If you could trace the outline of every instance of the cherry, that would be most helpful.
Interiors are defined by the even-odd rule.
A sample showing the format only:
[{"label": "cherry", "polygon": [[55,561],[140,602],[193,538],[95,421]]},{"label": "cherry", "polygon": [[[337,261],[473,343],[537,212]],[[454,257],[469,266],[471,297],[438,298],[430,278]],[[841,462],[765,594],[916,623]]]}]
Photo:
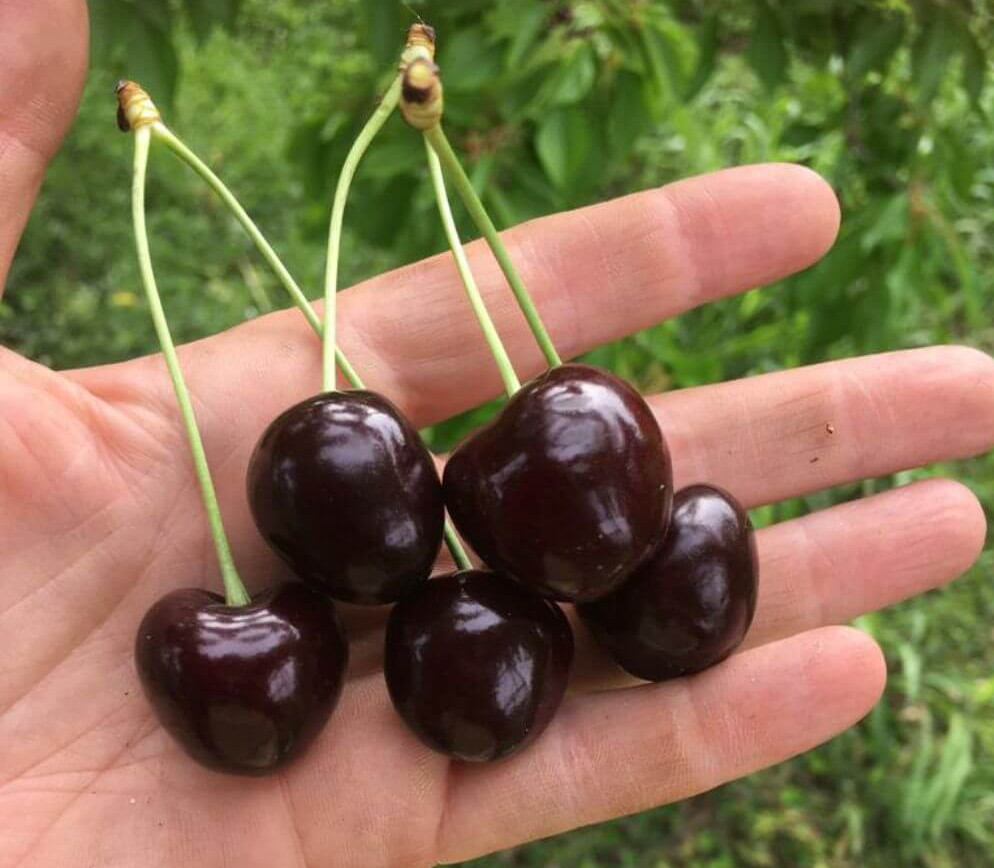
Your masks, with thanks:
[{"label": "cherry", "polygon": [[332,601],[297,582],[261,593],[245,606],[227,606],[219,595],[200,589],[181,589],[165,595],[148,610],[137,632],[135,658],[142,686],[161,724],[194,760],[209,768],[230,773],[260,776],[283,767],[309,745],[321,731],[339,699],[348,657],[347,644]]},{"label": "cherry", "polygon": [[618,590],[599,601],[578,606],[578,612],[596,638],[625,670],[642,679],[660,681],[702,671],[724,660],[741,644],[752,622],[756,608],[758,585],[758,565],[753,530],[745,510],[726,492],[711,486],[697,485],[676,493],[669,531],[661,549]]},{"label": "cherry", "polygon": [[395,606],[387,626],[384,669],[391,698],[402,718],[426,745],[451,757],[472,762],[492,761],[520,749],[538,737],[551,720],[564,695],[573,656],[573,637],[567,620],[558,606],[490,572],[469,570],[437,577]]},{"label": "cherry", "polygon": [[347,392],[328,392],[309,398],[281,414],[265,431],[252,457],[248,473],[248,495],[252,514],[262,535],[306,583],[339,599],[355,603],[374,604],[396,601],[428,577],[440,548],[445,517],[439,478],[431,455],[414,429],[389,400],[373,392],[358,390]]},{"label": "cherry", "polygon": [[578,363],[551,369],[520,389],[492,422],[457,447],[443,473],[443,491],[452,520],[468,542],[490,567],[557,600],[586,601],[597,599],[620,585],[658,546],[669,519],[672,496],[671,467],[667,447],[656,420],[642,397],[626,382],[605,371]]}]

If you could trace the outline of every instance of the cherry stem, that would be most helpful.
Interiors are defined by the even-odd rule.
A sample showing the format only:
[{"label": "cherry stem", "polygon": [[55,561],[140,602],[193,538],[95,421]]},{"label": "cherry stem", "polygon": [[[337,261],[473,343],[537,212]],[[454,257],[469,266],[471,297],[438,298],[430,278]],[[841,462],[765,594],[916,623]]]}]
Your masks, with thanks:
[{"label": "cherry stem", "polygon": [[521,387],[509,357],[485,305],[471,270],[462,245],[447,196],[441,162],[427,137],[425,143],[429,169],[439,211],[453,256],[468,299],[481,328],[499,371],[507,394],[512,397]]},{"label": "cherry stem", "polygon": [[425,131],[425,135],[444,166],[473,221],[482,233],[507,280],[522,312],[548,364],[553,367],[560,366],[562,362],[530,294],[524,285],[503,242],[501,237],[439,123]]},{"label": "cherry stem", "polygon": [[249,603],[251,599],[238,574],[224,528],[215,491],[189,393],[184,380],[157,287],[151,260],[145,214],[145,191],[151,132],[146,124],[135,129],[135,150],[132,192],[132,211],[135,240],[141,276],[156,332],[173,386],[186,432],[222,576],[227,605],[241,606]]},{"label": "cherry stem", "polygon": [[[226,185],[176,134],[160,121],[148,125],[152,135],[164,144],[208,184],[221,200],[254,243],[292,300],[300,310],[311,327],[320,338],[323,331],[322,321],[286,267],[261,231]],[[460,569],[471,569],[472,565],[451,523],[447,520],[445,524],[445,541],[454,561]],[[336,348],[335,353],[338,365],[349,382],[356,390],[365,388],[362,379],[340,348]]]},{"label": "cherry stem", "polygon": [[456,566],[460,570],[471,570],[473,566],[463,546],[450,521],[447,518],[444,525],[444,536],[446,544]]},{"label": "cherry stem", "polygon": [[[321,320],[311,304],[265,237],[234,195],[215,173],[171,130],[162,121],[150,125],[153,136],[163,143],[183,162],[205,181],[218,196],[256,246],[292,300],[317,334],[321,336],[323,331]],[[356,388],[362,388],[362,384],[350,362],[341,351],[336,349],[337,362],[347,380]]]},{"label": "cherry stem", "polygon": [[398,105],[402,83],[402,75],[397,75],[374,112],[362,129],[351,147],[339,177],[334,198],[330,224],[324,296],[323,362],[322,371],[323,389],[330,392],[336,388],[336,371],[335,367],[336,347],[338,274],[344,213],[350,187],[359,164],[370,144]]}]

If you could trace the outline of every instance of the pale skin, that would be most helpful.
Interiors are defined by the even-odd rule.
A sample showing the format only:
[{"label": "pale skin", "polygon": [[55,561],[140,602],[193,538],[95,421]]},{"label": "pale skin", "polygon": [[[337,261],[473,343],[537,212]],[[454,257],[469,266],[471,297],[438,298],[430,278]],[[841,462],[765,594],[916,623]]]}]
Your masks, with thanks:
[{"label": "pale skin", "polygon": [[[161,357],[58,374],[0,348],[0,868],[299,866],[413,868],[462,859],[687,797],[812,748],[860,720],[879,698],[886,677],[881,650],[863,633],[835,625],[949,582],[976,560],[985,536],[984,512],[967,487],[935,478],[761,531],[762,586],[757,621],[743,650],[711,673],[662,685],[632,685],[597,653],[581,631],[573,689],[547,733],[531,749],[493,766],[454,765],[420,745],[394,716],[379,668],[382,613],[342,607],[354,643],[349,682],[331,723],[306,758],[276,778],[235,779],[204,771],[186,758],[157,725],[136,683],[131,647],[140,616],[157,597],[179,586],[219,587],[217,568],[170,386]],[[824,181],[800,167],[760,166],[727,171],[531,223],[508,233],[509,247],[565,357],[700,305],[777,279],[812,264],[831,247],[840,221],[836,199]],[[850,360],[650,398],[671,444],[678,486],[705,479],[726,486],[750,507],[846,482],[987,451],[994,443],[994,362],[974,349],[939,347]],[[448,255],[378,278],[341,294],[341,345],[370,385],[395,401],[422,427],[499,393],[500,381],[462,295]],[[297,312],[288,310],[186,347],[181,352],[238,565],[252,589],[285,576],[250,524],[243,492],[244,471],[255,439],[276,413],[320,387],[319,343]],[[86,12],[83,0],[0,0],[0,284],[6,272],[44,171],[71,119],[86,69]],[[541,359],[488,252],[474,244],[469,256],[521,377],[540,371]],[[108,136],[116,135],[109,95]]]}]

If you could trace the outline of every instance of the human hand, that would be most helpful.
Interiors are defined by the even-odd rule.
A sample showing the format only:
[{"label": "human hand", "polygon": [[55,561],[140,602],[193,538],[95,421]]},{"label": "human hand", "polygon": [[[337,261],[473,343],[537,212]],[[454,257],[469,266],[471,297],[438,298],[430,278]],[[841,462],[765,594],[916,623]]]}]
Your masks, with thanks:
[{"label": "human hand", "polygon": [[[168,377],[160,357],[58,374],[0,349],[0,529],[0,868],[274,865],[419,866],[465,858],[691,795],[813,747],[857,721],[878,699],[885,675],[880,652],[867,636],[834,625],[947,582],[970,566],[984,541],[984,516],[974,497],[958,483],[933,479],[760,531],[760,609],[744,650],[712,671],[679,682],[634,686],[597,652],[581,630],[572,692],[544,736],[522,754],[491,766],[454,765],[413,739],[390,706],[380,670],[383,612],[342,606],[353,646],[349,682],[330,724],[305,758],[273,779],[232,779],[200,769],[161,731],[139,690],[131,656],[136,626],[152,601],[177,586],[217,586],[215,561]],[[838,207],[828,186],[804,169],[769,165],[728,171],[532,223],[508,233],[510,247],[564,357],[705,303],[781,277],[812,263],[828,249],[838,228]],[[994,362],[972,349],[934,348],[841,362],[650,398],[672,449],[678,488],[701,479],[720,484],[750,506],[927,463],[983,452],[994,444]],[[398,403],[417,425],[429,425],[499,392],[500,382],[447,255],[378,278],[341,295],[341,343],[370,386]],[[285,574],[255,532],[244,502],[244,471],[258,434],[278,412],[318,388],[320,347],[298,314],[290,310],[183,348],[181,353],[240,571],[257,588]],[[44,167],[71,117],[85,67],[85,9],[80,0],[7,0],[0,8],[0,272],[4,276]],[[488,252],[474,244],[469,255],[521,375],[538,372],[542,361]]]}]

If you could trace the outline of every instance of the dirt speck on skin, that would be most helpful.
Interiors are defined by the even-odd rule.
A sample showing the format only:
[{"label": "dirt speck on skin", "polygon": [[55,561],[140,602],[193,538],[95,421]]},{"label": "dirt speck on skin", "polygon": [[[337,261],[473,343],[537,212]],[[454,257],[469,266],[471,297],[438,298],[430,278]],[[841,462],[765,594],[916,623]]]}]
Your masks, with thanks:
[{"label": "dirt speck on skin", "polygon": [[809,463],[814,464],[818,463],[820,459],[818,456],[811,458]]},{"label": "dirt speck on skin", "polygon": [[836,432],[834,425],[830,423],[826,423],[825,429],[828,435],[834,435]]}]

